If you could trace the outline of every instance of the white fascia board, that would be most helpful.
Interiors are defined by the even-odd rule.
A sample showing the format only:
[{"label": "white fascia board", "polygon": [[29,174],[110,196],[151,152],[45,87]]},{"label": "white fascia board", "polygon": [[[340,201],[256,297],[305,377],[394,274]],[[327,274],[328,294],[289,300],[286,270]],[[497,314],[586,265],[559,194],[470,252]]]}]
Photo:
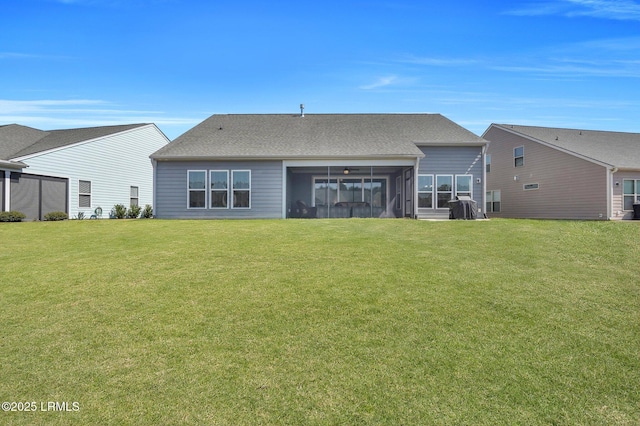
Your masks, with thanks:
[{"label": "white fascia board", "polygon": [[27,164],[19,161],[12,161],[0,160],[0,170],[13,171],[20,170],[29,167]]},{"label": "white fascia board", "polygon": [[367,160],[357,159],[349,160],[343,159],[329,160],[331,159],[323,160],[284,160],[283,163],[284,167],[307,167],[330,166],[342,167],[347,166],[414,166],[416,162],[416,157],[410,158],[412,159],[402,158],[394,160],[389,159],[383,160]]},{"label": "white fascia board", "polygon": [[479,147],[488,145],[489,141],[481,142],[468,142],[463,141],[459,142],[415,142],[416,147],[435,146],[443,146],[460,147],[479,146]]}]

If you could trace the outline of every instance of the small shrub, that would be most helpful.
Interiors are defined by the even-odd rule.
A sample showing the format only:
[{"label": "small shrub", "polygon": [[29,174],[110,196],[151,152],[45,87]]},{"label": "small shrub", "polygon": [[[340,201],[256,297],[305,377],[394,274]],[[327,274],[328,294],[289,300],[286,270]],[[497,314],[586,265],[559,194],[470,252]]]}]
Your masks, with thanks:
[{"label": "small shrub", "polygon": [[123,219],[127,216],[127,211],[126,207],[122,204],[116,204],[113,208],[111,212],[111,217],[115,218],[116,219]]},{"label": "small shrub", "polygon": [[135,219],[139,216],[141,211],[141,207],[137,205],[131,205],[126,214],[126,217],[130,219]]},{"label": "small shrub", "polygon": [[0,212],[0,222],[20,222],[27,217],[26,216],[26,215],[21,212],[15,211],[6,211],[4,212]]},{"label": "small shrub", "polygon": [[148,219],[153,217],[153,209],[151,205],[147,204],[142,211],[141,215],[141,219],[142,218]]},{"label": "small shrub", "polygon": [[59,211],[53,211],[55,212],[50,212],[45,214],[44,216],[44,220],[47,221],[60,221],[69,219],[67,213]]}]

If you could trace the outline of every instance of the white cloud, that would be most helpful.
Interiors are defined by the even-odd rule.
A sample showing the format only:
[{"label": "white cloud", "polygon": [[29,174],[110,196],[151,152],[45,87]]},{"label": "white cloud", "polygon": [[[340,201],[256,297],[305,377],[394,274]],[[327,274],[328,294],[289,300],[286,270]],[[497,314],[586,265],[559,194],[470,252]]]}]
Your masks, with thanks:
[{"label": "white cloud", "polygon": [[398,81],[398,77],[394,75],[386,76],[378,78],[375,82],[367,85],[360,86],[360,89],[367,90],[378,89],[384,87],[390,86]]},{"label": "white cloud", "polygon": [[621,77],[640,78],[640,62],[637,58],[640,53],[640,37],[593,40],[577,43],[573,43],[549,48],[541,52],[529,52],[524,56],[497,59],[488,68],[499,71],[525,73],[540,77],[541,76],[578,79],[586,77]]},{"label": "white cloud", "polygon": [[410,56],[400,62],[420,65],[441,66],[455,66],[472,65],[477,63],[478,61],[474,59],[454,58],[444,58],[422,57]]},{"label": "white cloud", "polygon": [[0,99],[0,114],[7,114],[29,112],[64,112],[69,110],[59,108],[74,106],[103,105],[107,104],[106,102],[99,100],[31,100],[27,101],[7,100]]},{"label": "white cloud", "polygon": [[622,20],[640,20],[640,3],[630,0],[567,0],[568,3],[585,8],[582,10],[577,10],[568,12],[568,16],[589,16],[607,19]]},{"label": "white cloud", "polygon": [[569,17],[574,17],[587,16],[596,18],[616,20],[636,20],[640,21],[640,3],[633,0],[559,0],[555,1],[551,1],[530,3],[519,8],[506,11],[505,14],[520,16],[534,16],[557,15]]},{"label": "white cloud", "polygon": [[143,110],[124,108],[106,101],[85,99],[71,100],[14,100],[0,99],[0,124],[10,124],[15,123],[45,130],[140,123],[153,123],[162,128],[167,136],[172,138],[194,126],[206,118],[201,114],[192,117],[178,116],[172,116],[163,111]]}]

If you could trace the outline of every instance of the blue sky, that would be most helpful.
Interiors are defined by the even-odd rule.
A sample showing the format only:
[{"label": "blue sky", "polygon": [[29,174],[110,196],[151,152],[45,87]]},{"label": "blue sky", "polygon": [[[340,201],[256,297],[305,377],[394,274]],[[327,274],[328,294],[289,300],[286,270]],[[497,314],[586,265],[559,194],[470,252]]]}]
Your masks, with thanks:
[{"label": "blue sky", "polygon": [[451,3],[420,0],[261,1],[251,0],[23,0],[5,2],[0,19],[0,124],[16,123],[47,130],[113,124],[153,122],[172,140],[213,113],[297,113],[302,102],[306,113],[441,113],[480,136],[491,122],[634,132],[640,132],[640,0],[547,0],[515,1],[459,0]]}]

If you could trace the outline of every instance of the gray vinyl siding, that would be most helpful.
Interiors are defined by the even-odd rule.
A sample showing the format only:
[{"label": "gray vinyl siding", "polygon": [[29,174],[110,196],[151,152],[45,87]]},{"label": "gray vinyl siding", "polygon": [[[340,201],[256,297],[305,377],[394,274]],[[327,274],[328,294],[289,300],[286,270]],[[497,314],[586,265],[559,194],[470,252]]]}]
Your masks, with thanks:
[{"label": "gray vinyl siding", "polygon": [[[168,161],[157,161],[156,166],[156,183],[155,187],[156,195],[155,217],[159,218],[174,219],[254,218],[282,218],[282,202],[283,190],[281,161],[196,161],[190,162]],[[251,170],[251,209],[191,209],[187,208],[187,174],[188,170],[228,170],[230,179],[232,170]]]},{"label": "gray vinyl siding", "polygon": [[[453,183],[455,192],[455,176],[460,175],[472,175],[472,193],[473,199],[477,202],[479,211],[484,212],[484,191],[482,182],[484,164],[481,146],[424,146],[420,148],[425,155],[420,161],[418,170],[418,174],[434,175],[434,189],[435,187],[435,175],[453,175],[454,180]],[[439,209],[435,208],[431,209],[418,208],[418,218],[448,218],[449,213],[449,209]],[[434,190],[434,207],[436,202],[436,194]]]},{"label": "gray vinyl siding", "polygon": [[[603,166],[497,128],[491,128],[483,137],[490,141],[488,152],[492,158],[491,171],[487,175],[487,190],[501,190],[501,213],[490,213],[490,217],[531,218],[564,219],[607,219],[607,169]],[[524,146],[524,166],[514,167],[514,148]],[[537,183],[540,187],[536,190],[524,190],[523,185]]]}]

